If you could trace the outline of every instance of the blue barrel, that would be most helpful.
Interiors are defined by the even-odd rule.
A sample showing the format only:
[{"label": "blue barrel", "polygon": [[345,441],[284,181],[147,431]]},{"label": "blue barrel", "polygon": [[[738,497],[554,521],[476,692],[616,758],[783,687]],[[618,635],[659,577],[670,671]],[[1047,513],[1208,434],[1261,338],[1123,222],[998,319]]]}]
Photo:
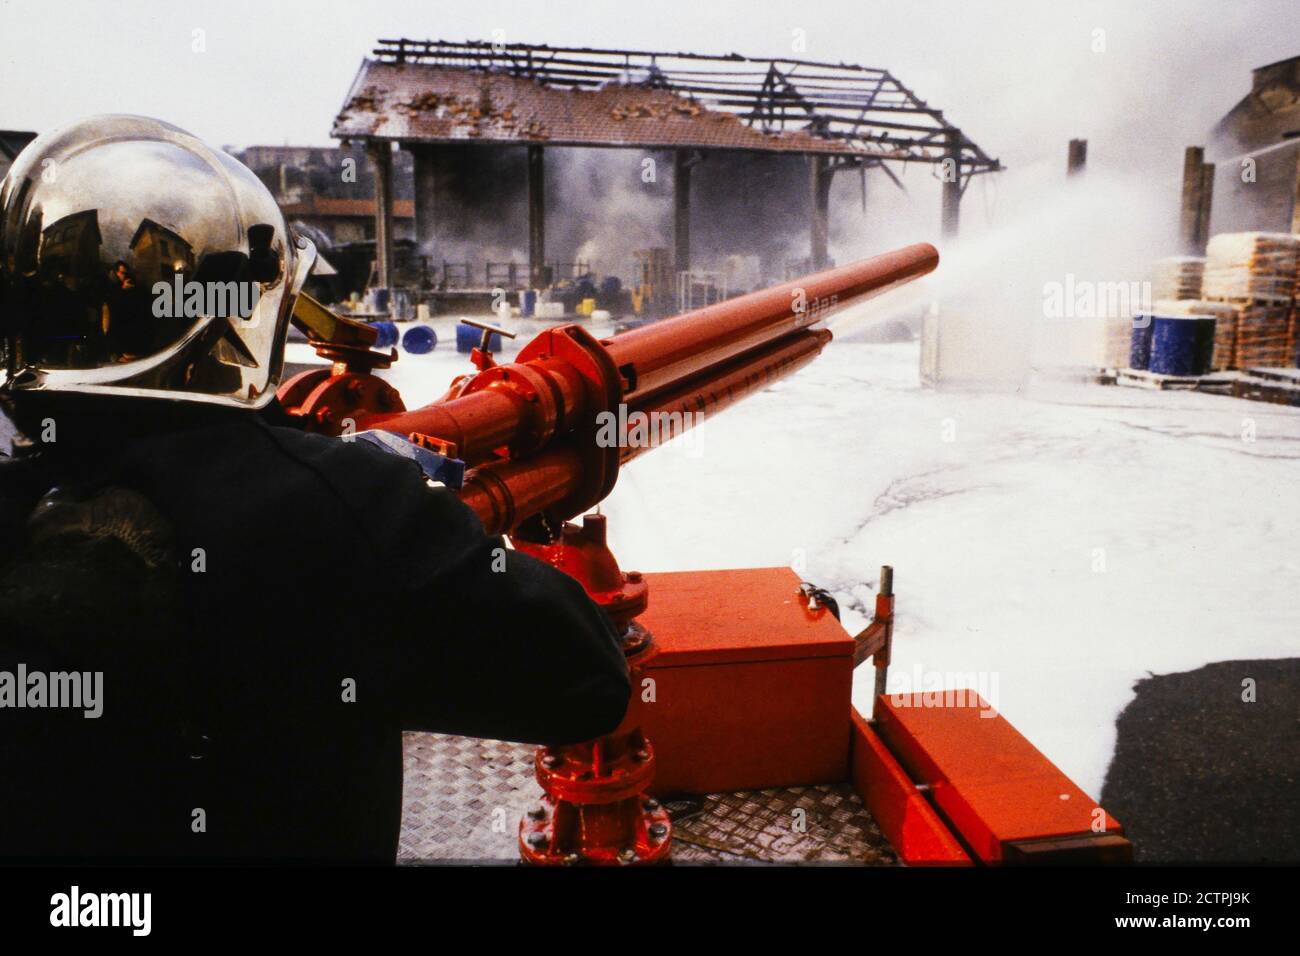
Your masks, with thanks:
[{"label": "blue barrel", "polygon": [[1150,364],[1153,323],[1153,315],[1146,313],[1139,313],[1134,315],[1130,351],[1129,364],[1130,368],[1138,370],[1147,370]]},{"label": "blue barrel", "polygon": [[367,323],[379,333],[375,343],[376,348],[385,349],[397,344],[399,336],[397,326],[392,321],[375,321]]},{"label": "blue barrel", "polygon": [[537,291],[529,289],[523,292],[521,298],[521,313],[522,317],[530,317],[534,316],[537,297]]},{"label": "blue barrel", "polygon": [[[457,351],[461,353],[468,353],[479,346],[482,335],[482,330],[468,325],[458,323],[456,328],[457,346]],[[490,337],[488,351],[492,353],[500,352],[502,348],[502,338],[499,333],[493,333]]]},{"label": "blue barrel", "polygon": [[390,301],[390,289],[381,287],[376,287],[371,290],[373,295],[373,305],[375,312],[384,313],[388,312]]},{"label": "blue barrel", "polygon": [[1200,326],[1199,317],[1185,316],[1157,316],[1152,317],[1152,336],[1149,368],[1152,373],[1180,376],[1188,376],[1200,374],[1197,363],[1200,352]]},{"label": "blue barrel", "polygon": [[427,325],[420,324],[409,327],[402,336],[402,348],[410,354],[425,354],[432,351],[435,347],[437,342],[437,337],[433,328]]}]

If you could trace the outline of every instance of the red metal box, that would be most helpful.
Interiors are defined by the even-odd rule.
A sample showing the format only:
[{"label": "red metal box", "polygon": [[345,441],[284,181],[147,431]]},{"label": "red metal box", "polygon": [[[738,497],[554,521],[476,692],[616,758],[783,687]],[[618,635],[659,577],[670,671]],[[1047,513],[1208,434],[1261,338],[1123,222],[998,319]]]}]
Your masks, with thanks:
[{"label": "red metal box", "polygon": [[979,859],[987,863],[1033,861],[1094,863],[1131,861],[1131,845],[1123,836],[1121,826],[976,693],[953,705],[927,701],[926,693],[887,695],[880,699],[875,730],[914,782],[928,786],[933,804]]},{"label": "red metal box", "polygon": [[798,594],[799,578],[786,568],[648,574],[649,608],[638,620],[652,632],[658,651],[647,671],[654,700],[646,703],[643,727],[656,752],[655,793],[704,793],[840,781],[849,777],[853,640],[828,611],[809,611]]}]

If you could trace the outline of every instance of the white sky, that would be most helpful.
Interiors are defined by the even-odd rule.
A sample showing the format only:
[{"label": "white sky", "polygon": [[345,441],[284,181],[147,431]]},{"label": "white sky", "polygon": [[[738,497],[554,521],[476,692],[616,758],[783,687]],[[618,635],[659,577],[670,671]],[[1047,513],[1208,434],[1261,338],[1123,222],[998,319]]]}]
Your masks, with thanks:
[{"label": "white sky", "polygon": [[[0,0],[0,128],[43,129],[97,112],[134,112],[164,118],[219,145],[329,144],[328,130],[362,58],[378,37],[488,39],[500,28],[508,41],[672,49],[764,56],[790,54],[794,29],[806,31],[806,58],[855,62],[890,69],[985,148],[1014,168],[1042,158],[1061,164],[1069,137],[1090,139],[1090,164],[1135,154],[1154,140],[1171,147],[1202,141],[1205,129],[1247,92],[1250,68],[1300,53],[1300,4],[1292,0],[1211,3],[1204,0],[1117,2],[909,0],[804,0],[586,0],[415,2],[411,0],[159,2],[136,0]],[[206,52],[192,51],[194,29],[205,30]],[[1094,30],[1105,30],[1106,52],[1093,53]]]}]

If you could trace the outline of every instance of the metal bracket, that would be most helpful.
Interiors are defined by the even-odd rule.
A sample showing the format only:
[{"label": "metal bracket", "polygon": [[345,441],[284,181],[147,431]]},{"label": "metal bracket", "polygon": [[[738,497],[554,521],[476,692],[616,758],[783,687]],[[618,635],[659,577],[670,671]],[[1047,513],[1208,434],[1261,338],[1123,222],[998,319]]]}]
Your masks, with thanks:
[{"label": "metal bracket", "polygon": [[875,614],[871,623],[854,637],[855,645],[853,660],[855,668],[871,656],[876,671],[873,701],[879,699],[885,692],[888,670],[892,648],[892,636],[894,616],[893,571],[891,566],[886,565],[881,567],[879,591],[877,592]]}]

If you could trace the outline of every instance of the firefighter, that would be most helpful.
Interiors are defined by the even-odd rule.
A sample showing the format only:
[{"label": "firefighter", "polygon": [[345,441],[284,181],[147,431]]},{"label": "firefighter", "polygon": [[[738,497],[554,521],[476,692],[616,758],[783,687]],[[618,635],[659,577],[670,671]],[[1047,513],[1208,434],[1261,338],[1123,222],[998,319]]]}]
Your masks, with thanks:
[{"label": "firefighter", "polygon": [[[631,691],[617,633],[575,581],[489,537],[453,492],[431,486],[415,463],[369,443],[312,435],[293,427],[275,402],[289,315],[315,256],[313,245],[291,233],[269,192],[247,168],[175,127],[148,118],[97,117],[37,138],[18,158],[0,190],[0,327],[4,406],[22,437],[0,467],[0,853],[5,859],[236,859],[394,862],[401,821],[402,730],[424,730],[538,743],[574,743],[612,730],[622,719]],[[215,314],[141,292],[175,285],[178,274],[201,297],[206,283],[256,283],[256,305],[250,317]],[[130,295],[108,280],[115,270],[131,277]]]}]

